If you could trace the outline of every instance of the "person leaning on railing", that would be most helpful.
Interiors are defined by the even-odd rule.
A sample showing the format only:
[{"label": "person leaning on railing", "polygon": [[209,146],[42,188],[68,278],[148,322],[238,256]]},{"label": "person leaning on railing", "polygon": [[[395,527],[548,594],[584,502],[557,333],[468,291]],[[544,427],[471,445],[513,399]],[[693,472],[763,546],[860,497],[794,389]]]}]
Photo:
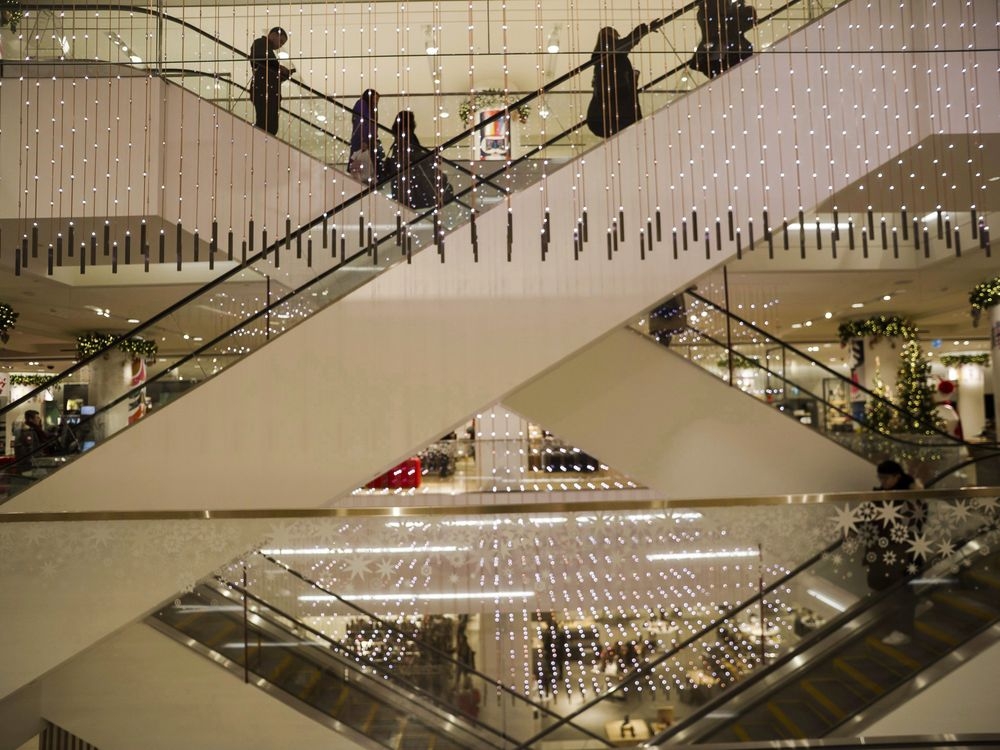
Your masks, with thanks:
[{"label": "person leaning on railing", "polygon": [[587,112],[587,126],[594,134],[603,137],[608,137],[641,119],[642,115],[638,96],[638,75],[627,54],[652,30],[649,23],[641,23],[626,36],[622,38],[615,28],[609,26],[601,29],[591,58],[594,62],[593,91]]}]

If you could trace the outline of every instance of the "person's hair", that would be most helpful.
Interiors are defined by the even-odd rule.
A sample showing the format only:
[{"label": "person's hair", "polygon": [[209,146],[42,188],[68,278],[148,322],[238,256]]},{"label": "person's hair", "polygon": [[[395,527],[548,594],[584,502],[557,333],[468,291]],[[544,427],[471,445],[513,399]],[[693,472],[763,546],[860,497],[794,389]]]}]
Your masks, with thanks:
[{"label": "person's hair", "polygon": [[416,125],[415,116],[411,110],[403,110],[398,113],[391,129],[393,136],[398,138],[404,133],[411,138],[414,133]]},{"label": "person's hair", "polygon": [[36,410],[27,410],[24,415],[25,421],[32,417],[40,416],[40,413]]},{"label": "person's hair", "polygon": [[277,34],[282,37],[286,40],[288,39],[288,34],[283,28],[279,26],[275,26],[269,30],[268,35],[273,34]]},{"label": "person's hair", "polygon": [[609,52],[614,50],[619,40],[619,35],[617,31],[614,27],[608,26],[600,29],[597,37],[597,41],[594,50],[596,52]]},{"label": "person's hair", "polygon": [[893,460],[886,460],[877,465],[877,475],[903,475],[904,473],[903,469],[899,463]]},{"label": "person's hair", "polygon": [[360,98],[367,104],[369,108],[374,108],[376,105],[376,101],[379,97],[378,92],[374,89],[369,88],[363,92]]}]

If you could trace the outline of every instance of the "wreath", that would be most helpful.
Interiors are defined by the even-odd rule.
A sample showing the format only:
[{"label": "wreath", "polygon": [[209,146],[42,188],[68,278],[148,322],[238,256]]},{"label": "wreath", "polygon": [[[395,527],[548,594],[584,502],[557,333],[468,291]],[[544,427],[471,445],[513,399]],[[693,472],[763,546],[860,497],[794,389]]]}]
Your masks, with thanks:
[{"label": "wreath", "polygon": [[981,353],[977,354],[960,354],[942,355],[939,360],[944,367],[959,367],[967,364],[987,366],[990,360],[990,355],[986,353]]},{"label": "wreath", "polygon": [[4,303],[0,303],[0,342],[7,343],[10,337],[9,330],[14,327],[19,315],[19,314],[12,309],[10,305]]},{"label": "wreath", "polygon": [[919,329],[910,321],[898,316],[883,316],[842,323],[838,328],[838,335],[842,346],[846,345],[850,340],[857,338],[869,338],[873,343],[882,338],[901,338],[907,341],[916,340]]},{"label": "wreath", "polygon": [[976,285],[970,293],[969,298],[974,326],[978,324],[981,316],[984,311],[1000,304],[1000,274],[991,280]]},{"label": "wreath", "polygon": [[[459,104],[458,111],[459,118],[466,123],[471,123],[477,111],[487,108],[495,108],[500,107],[507,108],[510,103],[510,96],[505,92],[498,89],[486,89],[478,92],[473,92],[470,98]],[[529,104],[523,104],[510,108],[510,113],[516,117],[520,123],[526,123],[531,111]]]},{"label": "wreath", "polygon": [[14,0],[0,0],[0,26],[5,25],[9,27],[12,33],[16,33],[17,28],[24,16],[24,11],[21,3]]},{"label": "wreath", "polygon": [[[78,359],[85,359],[97,353],[106,349],[114,343],[117,337],[111,334],[92,332],[77,337],[77,347]],[[155,342],[139,338],[124,339],[117,344],[120,351],[132,356],[139,356],[148,361],[155,360],[158,348]]]}]

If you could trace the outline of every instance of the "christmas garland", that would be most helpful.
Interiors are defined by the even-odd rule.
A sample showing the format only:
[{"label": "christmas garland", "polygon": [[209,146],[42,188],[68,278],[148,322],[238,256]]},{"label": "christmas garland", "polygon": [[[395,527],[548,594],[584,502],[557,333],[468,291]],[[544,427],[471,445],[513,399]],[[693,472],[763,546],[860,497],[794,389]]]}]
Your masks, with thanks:
[{"label": "christmas garland", "polygon": [[43,374],[11,374],[10,379],[11,385],[23,385],[33,387],[44,386],[49,384],[57,379],[57,377]]},{"label": "christmas garland", "polygon": [[[77,351],[79,359],[85,359],[109,347],[117,339],[115,335],[94,332],[77,336]],[[137,338],[119,341],[118,348],[127,355],[139,356],[145,359],[155,359],[158,349],[155,342]]]},{"label": "christmas garland", "polygon": [[838,335],[842,345],[846,345],[851,339],[860,338],[867,338],[875,342],[882,338],[901,338],[907,341],[916,340],[919,329],[910,321],[898,316],[883,316],[842,323],[838,328]]},{"label": "christmas garland", "polygon": [[[732,365],[734,369],[751,369],[760,367],[759,359],[754,357],[748,357],[734,352],[731,357]],[[730,357],[723,357],[718,360],[717,365],[720,369],[728,369],[730,361]]]},{"label": "christmas garland", "polygon": [[14,327],[20,313],[15,312],[8,304],[0,303],[0,342],[5,343],[9,342],[9,330]]},{"label": "christmas garland", "polygon": [[[506,107],[509,103],[510,97],[503,91],[496,89],[487,89],[473,93],[470,98],[459,104],[458,113],[460,120],[467,123],[472,122],[475,113],[481,109],[487,108]],[[522,123],[526,122],[531,112],[530,105],[521,105],[510,109],[511,114],[517,117],[518,121]]]},{"label": "christmas garland", "polygon": [[944,367],[959,367],[967,364],[987,366],[990,360],[990,355],[985,353],[977,354],[964,354],[942,355],[939,360]]},{"label": "christmas garland", "polygon": [[976,285],[970,293],[969,300],[972,309],[971,312],[974,325],[978,324],[982,312],[995,306],[1000,305],[1000,274],[991,280]]}]

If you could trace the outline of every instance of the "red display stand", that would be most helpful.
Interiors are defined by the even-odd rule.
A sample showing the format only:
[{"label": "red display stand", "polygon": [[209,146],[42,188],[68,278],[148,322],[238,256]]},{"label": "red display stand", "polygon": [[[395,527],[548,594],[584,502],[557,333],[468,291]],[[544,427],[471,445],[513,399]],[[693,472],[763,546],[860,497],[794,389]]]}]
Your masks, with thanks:
[{"label": "red display stand", "polygon": [[374,479],[365,485],[365,489],[411,489],[418,488],[421,483],[421,462],[417,456],[404,461],[395,467]]}]

